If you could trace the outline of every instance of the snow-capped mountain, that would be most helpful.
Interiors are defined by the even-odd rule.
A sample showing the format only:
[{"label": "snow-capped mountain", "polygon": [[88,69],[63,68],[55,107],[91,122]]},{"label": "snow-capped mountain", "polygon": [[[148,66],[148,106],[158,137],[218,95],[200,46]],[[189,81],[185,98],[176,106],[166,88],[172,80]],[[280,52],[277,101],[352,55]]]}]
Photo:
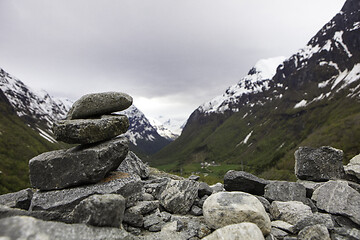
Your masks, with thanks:
[{"label": "snow-capped mountain", "polygon": [[125,134],[135,149],[136,149],[142,153],[147,154],[152,154],[156,152],[168,144],[171,140],[159,134],[157,130],[150,122],[140,110],[133,105],[127,109],[119,113],[126,115],[129,118],[130,126],[128,130]]},{"label": "snow-capped mountain", "polygon": [[180,135],[183,128],[185,124],[182,120],[178,120],[174,119],[173,120],[169,119],[165,119],[163,116],[159,116],[157,119],[153,118],[149,118],[150,122],[154,127],[160,135],[170,140],[175,140]]},{"label": "snow-capped mountain", "polygon": [[300,146],[316,146],[329,145],[343,150],[345,162],[360,151],[358,140],[360,135],[360,0],[347,0],[340,12],[330,21],[301,49],[287,59],[260,60],[250,72],[236,84],[227,89],[225,93],[200,106],[192,113],[187,122],[180,137],[162,150],[152,160],[159,165],[173,164],[179,169],[185,169],[187,164],[194,166],[194,163],[214,161],[224,164],[241,164],[241,168],[257,174],[264,174],[267,178],[286,179],[291,179],[294,165],[293,153]]},{"label": "snow-capped mountain", "polygon": [[240,102],[240,98],[244,95],[254,94],[268,90],[270,89],[269,83],[275,74],[277,67],[287,58],[283,57],[276,57],[274,58],[264,59],[257,62],[253,68],[249,71],[248,75],[244,77],[236,84],[228,88],[225,93],[212,99],[212,100],[201,105],[198,109],[201,112],[206,114],[211,113],[223,113],[226,111],[239,112],[238,103]]}]

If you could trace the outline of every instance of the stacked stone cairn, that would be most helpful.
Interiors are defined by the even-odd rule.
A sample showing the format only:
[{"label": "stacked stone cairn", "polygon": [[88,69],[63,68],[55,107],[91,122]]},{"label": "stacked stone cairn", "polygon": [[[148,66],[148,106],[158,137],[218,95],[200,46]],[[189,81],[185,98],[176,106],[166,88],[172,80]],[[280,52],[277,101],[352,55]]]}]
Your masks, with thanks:
[{"label": "stacked stone cairn", "polygon": [[[314,148],[300,147],[295,153],[295,171],[298,181],[294,182],[264,180],[246,172],[230,170],[224,175],[224,184],[219,183],[212,186],[199,181],[199,177],[195,175],[185,178],[162,172],[146,165],[132,152],[128,151],[125,139],[115,135],[125,132],[128,124],[126,118],[122,116],[106,115],[132,104],[130,98],[117,93],[105,93],[85,96],[75,103],[67,119],[54,124],[54,132],[58,139],[72,143],[81,141],[81,145],[70,149],[43,154],[30,160],[30,176],[33,187],[38,189],[26,189],[0,196],[0,239],[143,239],[147,240],[164,239],[203,239],[208,240],[229,239],[252,240],[277,240],[314,239],[329,240],[360,239],[360,155],[355,156],[346,167],[342,165],[343,151],[329,147]],[[98,109],[100,105],[115,98],[127,102],[122,107],[78,116],[77,108],[86,102],[91,102],[85,109]],[[83,133],[80,129],[90,126],[92,134]],[[112,134],[107,131],[107,127],[120,130]],[[95,137],[91,134],[105,136],[107,137]],[[42,162],[43,167],[38,167],[38,162]],[[95,129],[101,129],[101,134]]]}]

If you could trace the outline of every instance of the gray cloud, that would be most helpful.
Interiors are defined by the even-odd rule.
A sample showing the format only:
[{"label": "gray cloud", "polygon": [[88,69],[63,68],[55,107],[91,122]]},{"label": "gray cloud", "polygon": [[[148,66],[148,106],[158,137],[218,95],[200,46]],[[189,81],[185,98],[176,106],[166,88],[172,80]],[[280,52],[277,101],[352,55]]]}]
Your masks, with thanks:
[{"label": "gray cloud", "polygon": [[[163,115],[187,117],[198,105],[223,92],[225,88],[236,83],[259,59],[282,55],[289,56],[304,45],[319,29],[339,11],[345,0],[292,0],[256,0],[252,1],[234,0],[184,0],[180,1],[172,0],[100,0],[1,0],[0,5],[0,53],[0,66],[18,77],[31,86],[44,89],[58,96],[65,96],[75,99],[88,92],[115,90],[127,92],[135,96],[145,114],[159,114],[164,111]],[[144,97],[151,104],[158,103],[158,109],[145,105]],[[161,103],[169,100],[176,108],[169,113],[172,107]]]}]

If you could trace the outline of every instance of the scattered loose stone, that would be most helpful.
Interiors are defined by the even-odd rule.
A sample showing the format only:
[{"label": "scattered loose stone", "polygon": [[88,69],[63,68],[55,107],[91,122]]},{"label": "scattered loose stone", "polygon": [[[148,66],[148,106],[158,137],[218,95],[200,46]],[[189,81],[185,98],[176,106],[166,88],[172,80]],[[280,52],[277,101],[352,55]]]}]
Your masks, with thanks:
[{"label": "scattered loose stone", "polygon": [[230,170],[225,174],[224,179],[224,186],[227,191],[241,191],[257,195],[263,195],[264,193],[264,187],[271,182],[257,177],[249,173],[242,171],[238,171]]},{"label": "scattered loose stone", "polygon": [[277,221],[272,221],[271,224],[272,228],[277,228],[285,231],[291,233],[293,233],[293,230],[294,226],[286,222],[279,220],[275,220]]},{"label": "scattered loose stone", "polygon": [[349,217],[353,221],[358,224],[360,224],[360,193],[351,188],[346,181],[330,181],[315,190],[312,197],[313,200],[316,201],[316,205],[318,208],[330,213],[343,215]]},{"label": "scattered loose stone", "polygon": [[203,182],[199,182],[198,192],[198,196],[201,198],[206,195],[208,195],[208,196],[212,194],[213,190],[207,183]]},{"label": "scattered loose stone", "polygon": [[305,187],[306,189],[306,195],[308,198],[312,198],[311,197],[315,189],[324,184],[324,182],[315,182],[303,180],[297,180],[297,183],[299,183]]},{"label": "scattered loose stone", "polygon": [[299,221],[303,219],[308,216],[311,216],[312,214],[311,208],[301,202],[295,201],[282,202],[278,201],[273,201],[271,205],[270,206],[270,213],[274,219],[278,220],[282,220],[291,224],[294,225]]},{"label": "scattered loose stone", "polygon": [[243,222],[243,223],[228,225],[218,229],[211,234],[202,239],[205,240],[211,240],[228,239],[249,240],[249,239],[256,240],[264,240],[264,237],[261,231],[257,225],[253,223],[247,222]]},{"label": "scattered loose stone", "polygon": [[280,229],[276,228],[271,228],[271,233],[273,237],[274,235],[275,239],[282,239],[287,236],[289,235],[289,233]]},{"label": "scattered loose stone", "polygon": [[129,126],[129,121],[127,117],[122,115],[104,115],[99,118],[87,119],[63,120],[57,121],[53,126],[53,130],[56,140],[61,141],[72,144],[88,144],[106,140],[108,140],[126,132]]},{"label": "scattered loose stone", "polygon": [[199,216],[203,214],[202,208],[199,207],[195,205],[194,205],[191,207],[190,214],[195,216]]},{"label": "scattered loose stone", "polygon": [[352,240],[356,240],[360,239],[360,230],[355,228],[335,228],[332,235],[332,239],[337,240],[348,240],[346,239]]},{"label": "scattered loose stone", "polygon": [[272,201],[276,200],[277,201],[300,201],[304,203],[307,203],[306,194],[306,188],[302,185],[299,183],[294,182],[278,181],[274,181],[265,186],[265,190],[264,197]]},{"label": "scattered loose stone", "polygon": [[200,178],[201,177],[196,175],[192,175],[190,176],[189,176],[188,180],[198,181]]},{"label": "scattered loose stone", "polygon": [[222,183],[217,183],[215,184],[210,186],[210,187],[213,191],[213,193],[221,192],[225,191],[224,186]]},{"label": "scattered loose stone", "polygon": [[31,217],[23,216],[16,216],[14,217],[5,218],[0,220],[0,236],[9,238],[10,239],[64,239],[65,235],[67,240],[90,240],[88,239],[97,240],[103,239],[112,240],[118,240],[125,239],[132,240],[138,239],[124,230],[117,228],[101,228],[88,226],[84,224],[67,224],[59,222],[45,221],[39,220]]},{"label": "scattered loose stone", "polygon": [[332,230],[334,227],[334,222],[330,214],[320,213],[315,213],[312,215],[306,216],[306,217],[296,223],[293,227],[294,232],[297,233],[304,228],[308,226],[316,225],[317,224],[321,224],[327,227],[327,229]]},{"label": "scattered loose stone", "polygon": [[124,110],[131,106],[132,102],[132,97],[127,94],[123,93],[115,92],[105,92],[103,93],[99,93],[89,94],[85,95],[75,102],[67,115],[67,119],[76,119],[87,118],[107,114]]},{"label": "scattered loose stone", "polygon": [[217,229],[231,224],[235,224],[243,222],[252,222],[258,225],[264,235],[270,234],[271,224],[269,217],[260,201],[255,197],[247,193],[241,192],[221,192],[213,194],[208,198],[207,198],[203,206],[203,214],[206,221],[208,225],[212,228]]},{"label": "scattered loose stone", "polygon": [[122,222],[123,217],[125,208],[125,199],[121,195],[115,194],[106,194],[102,195],[93,195],[81,201],[74,209],[72,213],[74,222],[81,223],[85,223],[90,225],[102,227],[102,226],[119,228]]},{"label": "scattered loose stone", "polygon": [[186,180],[171,180],[166,183],[164,190],[161,193],[159,197],[160,203],[166,210],[172,213],[185,214],[189,211],[195,200],[198,194],[198,183],[194,181]]},{"label": "scattered loose stone", "polygon": [[29,161],[30,175],[30,181],[32,186],[41,190],[46,190],[61,189],[66,187],[77,186],[87,183],[97,183],[107,175],[111,171],[117,168],[128,152],[127,139],[123,137],[121,137],[94,145],[79,146],[66,150],[58,150],[44,153],[33,158]]},{"label": "scattered loose stone", "polygon": [[0,205],[4,205],[8,207],[15,208],[17,208],[27,210],[29,209],[31,201],[33,194],[33,190],[29,188],[16,192],[0,195]]},{"label": "scattered loose stone", "polygon": [[359,181],[360,179],[360,154],[358,155],[357,155],[350,160],[349,164],[347,164],[344,168],[346,174],[356,177]]},{"label": "scattered loose stone", "polygon": [[316,149],[308,147],[300,147],[295,153],[295,173],[298,178],[303,180],[320,181],[324,181],[332,179],[341,179],[344,175],[344,170],[342,162],[343,155],[343,151],[328,146],[324,146]]},{"label": "scattered loose stone", "polygon": [[150,171],[148,165],[144,163],[141,159],[136,156],[136,154],[131,151],[129,151],[129,152],[124,160],[122,161],[117,170],[120,171],[133,174],[137,174],[141,179],[146,179],[149,177]]},{"label": "scattered loose stone", "polygon": [[316,224],[318,225],[314,225],[306,227],[298,233],[298,240],[306,240],[310,239],[315,240],[331,240],[330,237],[327,227],[321,224]]}]

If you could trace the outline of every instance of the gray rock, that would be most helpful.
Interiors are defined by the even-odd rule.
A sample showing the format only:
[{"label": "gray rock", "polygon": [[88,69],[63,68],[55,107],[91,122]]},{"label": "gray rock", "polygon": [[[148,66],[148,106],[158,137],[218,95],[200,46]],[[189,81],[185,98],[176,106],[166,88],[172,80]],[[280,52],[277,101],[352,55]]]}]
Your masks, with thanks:
[{"label": "gray rock", "polygon": [[360,229],[360,225],[359,225],[355,223],[351,220],[348,218],[344,216],[338,215],[332,215],[332,217],[335,223],[335,226],[339,227],[350,228],[355,228]]},{"label": "gray rock", "polygon": [[224,185],[221,183],[217,183],[215,184],[210,186],[210,187],[213,191],[213,193],[221,192],[225,191]]},{"label": "gray rock", "polygon": [[200,239],[206,236],[211,233],[210,229],[207,225],[203,217],[198,217],[192,216],[186,215],[188,216],[178,215],[172,215],[172,216],[171,220],[177,222],[177,231],[179,231],[183,234],[184,238],[183,239]]},{"label": "gray rock", "polygon": [[143,201],[152,201],[156,199],[153,197],[154,196],[148,193],[144,192],[143,195]]},{"label": "gray rock", "polygon": [[111,139],[121,134],[125,133],[128,129],[129,125],[129,121],[127,117],[123,115],[104,115],[98,118],[88,119],[62,120],[58,121],[54,123],[53,127],[53,131],[56,140],[61,141],[72,144],[88,144]]},{"label": "gray rock", "polygon": [[253,223],[247,222],[243,222],[243,223],[228,225],[218,229],[211,234],[202,239],[205,240],[213,240],[228,239],[249,240],[249,239],[254,240],[264,240],[264,237],[261,231],[257,225]]},{"label": "gray rock", "polygon": [[320,181],[324,181],[332,179],[341,179],[344,175],[344,171],[342,161],[343,155],[343,151],[328,146],[324,146],[316,149],[308,147],[300,147],[295,153],[295,173],[298,178],[303,180]]},{"label": "gray rock", "polygon": [[123,222],[133,227],[137,227],[139,228],[143,226],[144,224],[144,218],[143,216],[139,214],[135,214],[126,210],[125,209],[124,215]]},{"label": "gray rock", "polygon": [[72,211],[75,206],[82,200],[92,195],[97,194],[107,194],[114,193],[119,194],[126,198],[130,197],[134,194],[142,191],[142,183],[139,177],[135,175],[130,175],[126,173],[116,172],[112,178],[107,178],[102,182],[95,184],[59,190],[49,191],[44,192],[40,191],[34,193],[31,205],[29,210],[36,211],[40,210],[53,211],[68,212]]},{"label": "gray rock", "polygon": [[330,237],[327,227],[321,224],[316,224],[318,225],[314,225],[306,227],[298,233],[298,240],[306,240],[310,239],[315,240],[331,240]]},{"label": "gray rock", "polygon": [[201,208],[202,208],[205,201],[205,200],[210,196],[206,195],[204,196],[200,199],[197,199],[194,203],[195,205]]},{"label": "gray rock", "polygon": [[272,228],[276,228],[280,229],[289,233],[293,233],[294,232],[293,230],[294,226],[293,225],[286,222],[279,220],[275,220],[277,221],[272,221],[271,224]]},{"label": "gray rock", "polygon": [[98,182],[106,176],[111,171],[117,168],[128,152],[127,139],[123,137],[93,145],[79,146],[71,148],[67,150],[58,150],[44,153],[33,158],[29,161],[30,175],[30,182],[33,187],[43,190],[47,190],[60,189],[73,186],[78,186],[87,183],[93,183]]},{"label": "gray rock", "polygon": [[120,171],[133,174],[137,174],[141,179],[147,179],[149,176],[150,171],[148,165],[142,162],[142,160],[136,156],[136,154],[130,151],[129,152],[124,160],[122,161],[117,170]]},{"label": "gray rock", "polygon": [[158,208],[159,208],[159,201],[140,201],[139,203],[138,201],[136,205],[132,207],[127,209],[127,211],[135,214],[144,215]]},{"label": "gray rock", "polygon": [[125,208],[125,199],[121,195],[115,194],[105,194],[103,195],[93,195],[81,201],[74,209],[72,213],[74,222],[79,223],[84,223],[95,226],[104,227],[112,227],[119,228],[122,222]]},{"label": "gray rock", "polygon": [[315,190],[313,194],[312,199],[315,201],[318,208],[330,213],[343,215],[350,218],[353,221],[358,224],[360,224],[360,194],[348,185],[347,181],[342,181],[330,181]]},{"label": "gray rock", "polygon": [[21,209],[12,208],[4,205],[0,205],[0,219],[14,216],[29,216],[29,212]]},{"label": "gray rock", "polygon": [[294,182],[278,181],[274,181],[265,186],[265,190],[264,197],[271,201],[285,201],[283,202],[290,201],[300,201],[304,203],[307,203],[306,194],[306,188],[302,185],[299,183]]},{"label": "gray rock", "polygon": [[273,219],[280,220],[287,222],[293,225],[294,225],[299,221],[303,219],[308,216],[311,216],[312,214],[311,208],[301,202],[295,201],[282,202],[278,201],[273,201],[271,205],[270,206],[270,213]]},{"label": "gray rock", "polygon": [[206,195],[208,195],[208,196],[212,194],[213,190],[207,183],[203,182],[199,182],[198,193],[199,198],[201,198]]},{"label": "gray rock", "polygon": [[331,230],[334,229],[334,222],[330,214],[320,213],[315,213],[312,215],[306,216],[306,217],[296,223],[293,228],[294,232],[297,233],[304,228],[308,226],[310,226],[318,224],[322,224],[327,227],[327,229]]},{"label": "gray rock", "polygon": [[138,239],[124,230],[116,228],[101,228],[88,226],[84,224],[67,224],[59,222],[48,222],[25,216],[17,216],[6,218],[0,220],[0,236],[7,237],[10,239],[39,239],[56,240],[65,238],[68,240],[101,240],[105,239],[110,240],[123,240]]},{"label": "gray rock", "polygon": [[303,180],[297,180],[297,183],[299,183],[305,187],[306,189],[306,196],[309,198],[311,198],[313,193],[315,189],[324,184],[324,182],[315,182]]},{"label": "gray rock", "polygon": [[0,195],[0,205],[4,205],[13,208],[17,208],[27,210],[29,209],[31,201],[33,194],[33,190],[29,188],[16,192]]},{"label": "gray rock", "polygon": [[333,232],[332,236],[331,236],[333,240],[359,240],[360,238],[360,230],[355,228],[335,228],[333,231]]},{"label": "gray rock", "polygon": [[275,239],[282,239],[289,235],[289,233],[278,228],[271,228],[271,233],[273,237],[274,235]]},{"label": "gray rock", "polygon": [[164,189],[161,193],[159,197],[160,203],[166,210],[172,213],[185,214],[189,211],[195,200],[198,194],[198,183],[194,181],[186,180],[171,180],[167,182],[167,183]]},{"label": "gray rock", "polygon": [[195,205],[194,204],[191,208],[190,212],[189,212],[190,214],[195,216],[199,216],[203,214],[202,208],[199,207]]},{"label": "gray rock", "polygon": [[74,103],[67,115],[67,119],[76,119],[87,118],[107,114],[124,110],[131,106],[132,102],[132,97],[127,94],[123,93],[115,92],[106,92],[102,93],[87,94],[83,96],[78,100]]},{"label": "gray rock", "polygon": [[358,180],[360,180],[360,154],[358,155],[357,155],[350,160],[349,164],[348,164],[345,166],[344,167],[345,173],[354,177]]},{"label": "gray rock", "polygon": [[267,213],[268,211],[269,213],[270,203],[266,198],[265,198],[261,196],[255,196],[262,204],[264,207]]},{"label": "gray rock", "polygon": [[196,175],[192,175],[188,177],[188,180],[198,181],[200,178],[201,177]]},{"label": "gray rock", "polygon": [[260,201],[255,197],[247,193],[241,192],[220,192],[211,195],[206,200],[203,206],[203,214],[206,221],[209,227],[216,229],[223,227],[227,225],[240,223],[245,222],[251,222],[257,224],[263,233],[265,235],[270,234],[271,224],[269,217]]},{"label": "gray rock", "polygon": [[246,172],[242,171],[238,171],[230,170],[225,174],[224,179],[224,188],[228,191],[241,191],[257,195],[263,195],[264,193],[264,187],[271,182],[268,181],[257,177],[256,176]]}]

